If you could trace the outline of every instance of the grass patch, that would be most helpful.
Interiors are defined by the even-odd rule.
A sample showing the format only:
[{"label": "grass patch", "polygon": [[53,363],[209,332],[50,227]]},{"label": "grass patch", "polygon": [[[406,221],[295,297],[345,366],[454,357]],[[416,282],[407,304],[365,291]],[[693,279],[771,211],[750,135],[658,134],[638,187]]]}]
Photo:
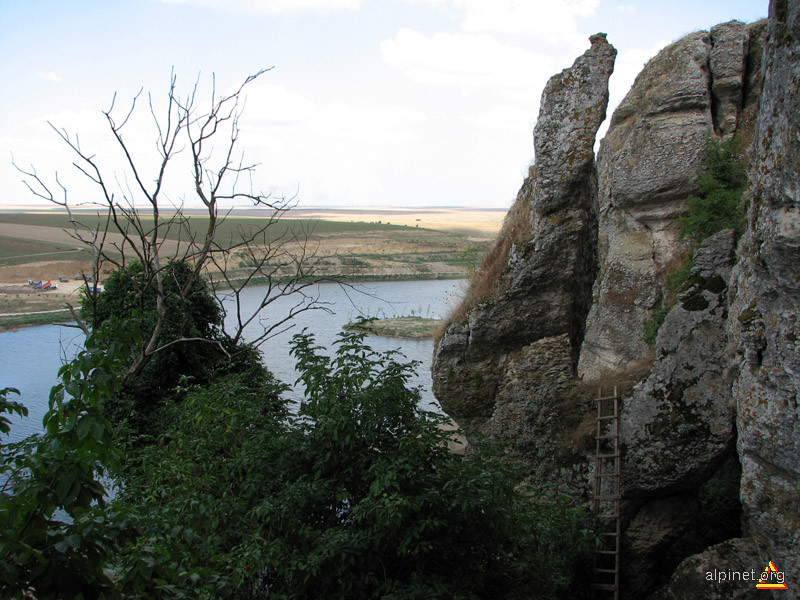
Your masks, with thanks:
[{"label": "grass patch", "polygon": [[643,341],[652,346],[655,344],[657,338],[658,332],[663,324],[667,315],[670,311],[670,307],[662,307],[654,313],[652,318],[645,321],[643,325]]},{"label": "grass patch", "polygon": [[443,323],[443,319],[435,319],[408,316],[392,318],[380,319],[375,318],[360,320],[356,322],[346,324],[343,329],[358,331],[381,336],[410,339],[431,339]]},{"label": "grass patch", "polygon": [[470,274],[470,283],[462,302],[456,307],[436,334],[435,339],[440,339],[448,324],[461,321],[466,318],[467,313],[481,301],[491,296],[502,293],[507,285],[502,275],[507,265],[512,246],[525,244],[530,240],[531,232],[530,221],[531,205],[536,169],[532,165],[517,198],[505,218],[502,228],[493,245],[483,257],[479,266]]},{"label": "grass patch", "polygon": [[40,260],[69,260],[78,261],[85,260],[91,256],[87,250],[76,250],[76,245],[66,246],[62,244],[49,243],[44,241],[30,240],[5,236],[0,236],[0,266],[12,266]]},{"label": "grass patch", "polygon": [[30,314],[22,313],[18,315],[7,317],[0,317],[0,331],[5,331],[22,327],[58,323],[62,323],[75,322],[68,308],[62,311],[40,314]]},{"label": "grass patch", "polygon": [[[267,241],[282,239],[295,233],[302,236],[308,233],[314,235],[339,233],[390,232],[409,231],[409,227],[379,222],[355,222],[333,221],[318,219],[295,219],[287,216],[281,218],[270,225],[266,231]],[[264,217],[243,217],[229,216],[218,222],[216,240],[221,244],[239,240],[267,223],[268,215]],[[0,213],[0,223],[7,223],[50,227],[72,230],[72,225],[66,213]],[[199,215],[184,215],[189,233],[197,239],[203,239],[208,225],[207,218]],[[105,222],[97,213],[75,211],[75,220],[91,229]],[[186,239],[187,231],[180,227],[164,231],[164,239],[175,240]],[[141,221],[145,229],[152,227],[153,219],[142,215]],[[166,225],[169,221],[170,215],[166,215],[160,223]],[[422,228],[412,228],[415,233],[423,231],[435,231]],[[456,233],[452,237],[459,237]]]}]

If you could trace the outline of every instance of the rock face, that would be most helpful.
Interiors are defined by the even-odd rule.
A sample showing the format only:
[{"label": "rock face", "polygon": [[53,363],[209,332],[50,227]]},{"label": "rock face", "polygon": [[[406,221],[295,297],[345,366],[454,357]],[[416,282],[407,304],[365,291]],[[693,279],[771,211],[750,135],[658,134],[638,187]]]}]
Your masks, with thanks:
[{"label": "rock face", "polygon": [[[569,68],[551,78],[543,92],[540,115],[534,133],[537,166],[534,181],[527,181],[520,193],[531,194],[530,241],[523,247],[513,248],[506,272],[507,292],[481,303],[468,314],[466,321],[451,325],[438,345],[433,364],[433,390],[446,411],[466,428],[495,435],[531,452],[547,422],[556,422],[564,384],[570,383],[584,331],[584,322],[591,298],[591,286],[597,271],[596,246],[596,179],[593,151],[596,132],[604,119],[608,98],[608,80],[612,72],[616,52],[602,33],[591,37],[591,48]],[[534,356],[543,356],[541,372],[519,367],[532,361]]]},{"label": "rock face", "polygon": [[[646,65],[627,96],[616,110],[598,156],[599,198],[599,249],[601,269],[594,287],[594,299],[587,323],[586,337],[580,355],[579,372],[587,379],[596,379],[611,371],[627,370],[646,359],[650,350],[642,338],[643,323],[661,306],[663,295],[662,273],[688,249],[688,241],[678,239],[679,217],[685,212],[687,198],[695,192],[702,151],[712,132],[727,137],[737,132],[747,90],[757,84],[757,71],[747,70],[751,37],[759,36],[762,28],[733,21],[685,37],[664,49]],[[749,100],[757,103],[757,95],[750,94]]]},{"label": "rock face", "polygon": [[800,416],[800,179],[800,13],[800,1],[772,1],[764,57],[764,83],[755,138],[757,154],[749,172],[747,227],[739,248],[740,260],[733,272],[732,306],[729,329],[739,368],[732,390],[737,406],[738,451],[742,465],[741,497],[747,530],[779,569],[785,570],[789,591],[774,597],[797,598],[800,590]]},{"label": "rock face", "polygon": [[[535,134],[537,162],[517,197],[530,205],[530,241],[513,244],[494,296],[485,298],[449,328],[436,349],[433,368],[434,391],[444,410],[466,429],[500,441],[528,466],[531,483],[555,484],[584,502],[594,467],[592,413],[579,399],[584,389],[608,386],[644,365],[636,385],[623,395],[620,420],[623,595],[628,598],[751,598],[755,586],[704,580],[707,570],[760,570],[771,559],[784,574],[789,590],[774,592],[773,598],[800,598],[800,175],[800,0],[772,0],[769,20],[747,25],[734,21],[685,36],[651,59],[614,115],[595,167],[591,148],[607,102],[607,82],[616,53],[601,35],[592,37],[592,48],[547,85]],[[733,231],[720,232],[695,249],[688,287],[676,296],[664,283],[665,273],[688,258],[692,247],[677,236],[689,196],[696,191],[703,150],[710,136],[721,141],[736,135],[748,166],[745,230],[739,239]],[[670,309],[652,349],[643,340],[643,324],[659,309]]]},{"label": "rock face", "polygon": [[[698,498],[701,487],[735,452],[735,409],[730,396],[731,377],[726,346],[727,299],[728,283],[735,256],[736,236],[734,230],[725,230],[706,240],[696,251],[690,280],[694,283],[681,295],[660,329],[656,344],[654,364],[649,376],[624,401],[620,419],[620,443],[624,457],[622,468],[623,513],[628,524],[623,540],[626,551],[623,572],[626,593],[641,597],[652,585],[653,572],[658,570],[666,548],[696,524],[700,504]],[[730,533],[739,533],[735,523]]]},{"label": "rock face", "polygon": [[730,395],[731,376],[727,371],[728,359],[726,352],[727,286],[734,260],[736,238],[734,230],[725,230],[708,239],[695,253],[691,277],[695,283],[678,297],[678,303],[668,314],[658,334],[654,364],[650,374],[625,402],[620,416],[620,441],[625,457],[622,473],[624,493],[629,497],[655,497],[693,486],[707,478],[734,448],[734,409]]},{"label": "rock face", "polygon": [[[648,600],[758,600],[765,597],[765,591],[755,589],[756,582],[751,577],[758,578],[763,568],[758,566],[764,560],[752,538],[735,538],[711,547],[700,554],[692,556],[680,564],[671,582],[656,593],[648,597]],[[729,572],[735,571],[739,574],[734,578]]]}]

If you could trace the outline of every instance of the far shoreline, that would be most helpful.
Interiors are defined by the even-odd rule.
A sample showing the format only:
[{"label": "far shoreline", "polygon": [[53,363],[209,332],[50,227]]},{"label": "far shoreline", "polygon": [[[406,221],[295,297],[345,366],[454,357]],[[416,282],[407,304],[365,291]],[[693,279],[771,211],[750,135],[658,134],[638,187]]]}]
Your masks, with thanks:
[{"label": "far shoreline", "polygon": [[[76,323],[68,308],[58,310],[48,311],[37,311],[18,313],[14,315],[6,314],[0,317],[0,333],[17,330],[26,327],[54,324],[69,326]],[[457,280],[466,278],[464,274],[440,274],[432,273],[428,275],[417,273],[413,274],[358,275],[342,275],[320,281],[320,283],[349,283],[395,281],[421,281],[444,280]],[[254,287],[265,284],[262,282],[255,281],[246,287]],[[418,338],[408,337],[407,339],[420,339]],[[406,337],[404,336],[392,336],[396,337]]]}]

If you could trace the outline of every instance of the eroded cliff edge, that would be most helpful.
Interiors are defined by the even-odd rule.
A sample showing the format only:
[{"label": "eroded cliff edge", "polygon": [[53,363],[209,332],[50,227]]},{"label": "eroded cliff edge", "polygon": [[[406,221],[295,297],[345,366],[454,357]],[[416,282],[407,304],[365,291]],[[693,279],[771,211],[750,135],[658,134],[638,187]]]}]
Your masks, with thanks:
[{"label": "eroded cliff edge", "polygon": [[593,148],[597,131],[607,113],[608,83],[617,53],[602,33],[591,37],[591,46],[571,67],[552,77],[544,89],[539,117],[533,134],[537,167],[521,188],[518,203],[529,205],[529,211],[517,211],[518,218],[525,218],[526,244],[513,246],[502,274],[502,293],[473,307],[462,321],[451,324],[437,346],[433,369],[433,390],[447,412],[468,430],[514,443],[515,454],[528,457],[543,472],[552,461],[550,447],[541,443],[548,437],[547,424],[557,425],[565,386],[571,383],[584,333],[585,318],[591,302],[591,287],[597,273],[597,183]]},{"label": "eroded cliff edge", "polygon": [[[747,25],[734,21],[689,35],[666,48],[648,63],[615,113],[595,164],[590,150],[607,100],[607,83],[615,55],[603,36],[594,36],[591,50],[547,84],[535,133],[536,164],[521,189],[498,245],[503,268],[462,317],[450,325],[437,347],[433,367],[434,390],[444,409],[469,431],[501,442],[526,466],[532,483],[554,484],[586,503],[592,484],[591,395],[603,385],[636,383],[623,397],[622,427],[623,465],[624,589],[630,597],[644,597],[666,583],[658,598],[687,597],[680,575],[697,571],[681,566],[672,582],[666,580],[681,560],[715,543],[695,564],[707,564],[720,558],[746,563],[777,555],[795,589],[777,597],[794,597],[798,587],[800,437],[798,331],[800,296],[800,218],[798,214],[798,29],[798,2],[772,2],[769,21]],[[733,230],[719,233],[696,250],[689,284],[676,299],[664,284],[665,272],[691,255],[690,243],[678,236],[679,219],[696,187],[703,149],[709,137],[725,141],[735,135],[749,167],[746,226],[741,240]],[[642,340],[643,325],[658,309],[672,307],[653,348]],[[711,588],[697,588],[702,597],[733,597],[730,588],[704,595]],[[728,527],[701,527],[722,515],[730,522]],[[519,220],[528,213],[525,231],[520,233]]]}]

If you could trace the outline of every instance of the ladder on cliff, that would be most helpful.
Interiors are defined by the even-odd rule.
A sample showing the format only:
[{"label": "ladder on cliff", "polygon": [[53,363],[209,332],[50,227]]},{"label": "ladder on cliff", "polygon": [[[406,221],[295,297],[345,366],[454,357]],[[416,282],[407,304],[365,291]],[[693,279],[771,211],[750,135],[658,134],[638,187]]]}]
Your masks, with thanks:
[{"label": "ladder on cliff", "polygon": [[620,464],[621,460],[619,442],[619,395],[615,386],[612,396],[603,396],[602,389],[598,391],[596,427],[596,453],[593,510],[599,527],[600,547],[594,552],[593,563],[592,593],[595,600],[619,600],[620,556]]}]

